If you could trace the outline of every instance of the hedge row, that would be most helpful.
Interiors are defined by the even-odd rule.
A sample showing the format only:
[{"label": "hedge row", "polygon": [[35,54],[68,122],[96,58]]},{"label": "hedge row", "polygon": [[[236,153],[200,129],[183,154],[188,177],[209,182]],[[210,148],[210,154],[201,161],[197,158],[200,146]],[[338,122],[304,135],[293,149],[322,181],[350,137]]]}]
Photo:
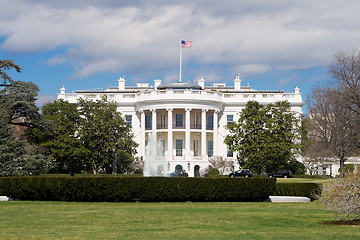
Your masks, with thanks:
[{"label": "hedge row", "polygon": [[270,195],[275,196],[298,196],[307,197],[313,200],[317,199],[320,196],[321,192],[321,184],[315,183],[276,183],[275,186],[275,191]]},{"label": "hedge row", "polygon": [[27,200],[52,201],[70,201],[93,202],[124,202],[135,201],[154,202],[165,201],[167,202],[182,201],[264,201],[274,192],[276,179],[262,178],[175,178],[151,177],[145,178],[141,177],[137,178],[129,177],[78,177],[74,178],[64,177],[39,177],[8,177],[0,178],[0,191],[4,195],[14,199]]}]

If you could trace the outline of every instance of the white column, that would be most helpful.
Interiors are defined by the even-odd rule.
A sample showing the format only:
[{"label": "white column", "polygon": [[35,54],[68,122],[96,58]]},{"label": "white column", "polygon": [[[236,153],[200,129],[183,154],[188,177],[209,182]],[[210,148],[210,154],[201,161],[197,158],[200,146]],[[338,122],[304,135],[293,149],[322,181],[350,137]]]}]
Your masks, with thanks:
[{"label": "white column", "polygon": [[213,124],[214,124],[213,129],[213,156],[218,156],[217,148],[218,142],[217,143],[218,135],[218,115],[219,111],[215,110],[217,111],[214,111],[214,115]]},{"label": "white column", "polygon": [[140,119],[140,123],[141,135],[140,140],[141,138],[140,147],[140,153],[143,158],[145,157],[145,146],[146,148],[145,143],[145,115],[144,111],[140,111],[141,116]]},{"label": "white column", "polygon": [[169,161],[173,160],[173,132],[172,127],[173,123],[172,119],[173,121],[172,113],[173,109],[167,109],[168,113],[168,145],[167,156],[168,154],[167,160]]},{"label": "white column", "polygon": [[155,141],[156,143],[157,141],[157,135],[156,131],[157,121],[157,113],[156,109],[151,109],[152,115],[152,130],[153,138]]},{"label": "white column", "polygon": [[190,113],[191,109],[184,109],[186,110],[185,125],[186,123],[185,130],[185,160],[191,160],[190,149]]},{"label": "white column", "polygon": [[206,114],[207,110],[203,109],[202,111],[202,115],[201,120],[202,121],[201,126],[201,152],[202,160],[207,160],[206,145]]},{"label": "white column", "polygon": [[[156,109],[151,109],[152,115],[152,139],[156,144],[157,142],[157,134],[156,129],[157,121],[156,123],[157,119],[157,113]],[[151,150],[153,151],[155,156],[157,156],[157,148]],[[157,147],[157,144],[156,145]]]}]

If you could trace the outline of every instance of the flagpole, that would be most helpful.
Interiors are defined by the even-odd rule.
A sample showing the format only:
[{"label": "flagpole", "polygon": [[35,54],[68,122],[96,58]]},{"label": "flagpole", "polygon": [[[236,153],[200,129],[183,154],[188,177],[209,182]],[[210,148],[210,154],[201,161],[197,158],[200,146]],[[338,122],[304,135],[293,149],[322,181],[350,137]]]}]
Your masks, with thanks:
[{"label": "flagpole", "polygon": [[182,40],[180,40],[180,74],[179,81],[181,84],[182,79],[181,81],[181,74],[182,68],[181,70],[182,58]]}]

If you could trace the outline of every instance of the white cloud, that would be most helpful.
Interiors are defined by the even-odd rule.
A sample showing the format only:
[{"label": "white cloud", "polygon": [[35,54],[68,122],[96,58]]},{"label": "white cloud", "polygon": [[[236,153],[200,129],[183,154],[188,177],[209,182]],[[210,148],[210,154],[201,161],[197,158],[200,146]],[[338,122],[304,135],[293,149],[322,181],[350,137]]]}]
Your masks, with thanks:
[{"label": "white cloud", "polygon": [[268,71],[272,69],[271,66],[264,64],[243,64],[245,65],[240,65],[233,68],[235,71],[236,72],[244,74],[252,74],[263,73]]},{"label": "white cloud", "polygon": [[[179,61],[179,39],[193,40],[193,49],[183,49],[183,63],[192,61],[206,67],[193,71],[194,76],[206,75],[218,76],[220,71],[237,71],[233,73],[248,74],[262,73],[271,70],[288,70],[327,65],[335,52],[341,49],[356,47],[360,39],[360,1],[312,1],[308,0],[298,1],[287,1],[283,0],[269,1],[262,0],[254,1],[199,1],[195,2],[188,0],[172,3],[165,1],[67,1],[52,1],[38,0],[29,2],[24,0],[0,0],[6,8],[0,17],[0,35],[6,39],[0,44],[0,49],[16,53],[45,52],[51,50],[55,52],[48,60],[49,64],[71,64],[74,68],[73,78],[80,78],[108,71],[139,76],[151,76],[159,72],[165,72],[165,81],[174,81]],[[212,69],[212,64],[220,64],[224,69]]]}]

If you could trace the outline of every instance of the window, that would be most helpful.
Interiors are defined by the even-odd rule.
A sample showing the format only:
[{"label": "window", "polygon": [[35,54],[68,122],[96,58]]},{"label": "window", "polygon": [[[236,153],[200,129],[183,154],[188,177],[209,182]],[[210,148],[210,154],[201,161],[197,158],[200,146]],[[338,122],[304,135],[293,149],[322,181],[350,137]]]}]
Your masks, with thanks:
[{"label": "window", "polygon": [[194,156],[199,156],[198,152],[199,140],[195,139],[194,141],[193,139],[193,146]]},{"label": "window", "polygon": [[199,115],[195,114],[194,117],[194,127],[196,130],[199,126]]},{"label": "window", "polygon": [[126,115],[125,118],[126,118],[126,122],[129,127],[132,127],[132,115]]},{"label": "window", "polygon": [[231,149],[231,145],[227,145],[227,157],[233,157],[233,154]]},{"label": "window", "polygon": [[208,115],[207,118],[207,129],[211,130],[212,128],[213,130],[213,115]]},{"label": "window", "polygon": [[208,140],[208,157],[212,157],[213,155],[213,140]]},{"label": "window", "polygon": [[176,156],[182,156],[183,142],[183,140],[181,139],[176,139]]},{"label": "window", "polygon": [[160,128],[165,128],[166,124],[166,119],[165,115],[161,115],[160,118]]},{"label": "window", "polygon": [[145,115],[145,129],[151,129],[152,128],[152,124],[151,117],[153,116],[149,115]]},{"label": "window", "polygon": [[176,127],[183,127],[183,114],[176,114]]},{"label": "window", "polygon": [[227,125],[231,124],[233,121],[233,115],[227,115]]},{"label": "window", "polygon": [[160,139],[159,142],[159,154],[160,156],[164,156],[165,154],[165,141],[164,139]]}]

